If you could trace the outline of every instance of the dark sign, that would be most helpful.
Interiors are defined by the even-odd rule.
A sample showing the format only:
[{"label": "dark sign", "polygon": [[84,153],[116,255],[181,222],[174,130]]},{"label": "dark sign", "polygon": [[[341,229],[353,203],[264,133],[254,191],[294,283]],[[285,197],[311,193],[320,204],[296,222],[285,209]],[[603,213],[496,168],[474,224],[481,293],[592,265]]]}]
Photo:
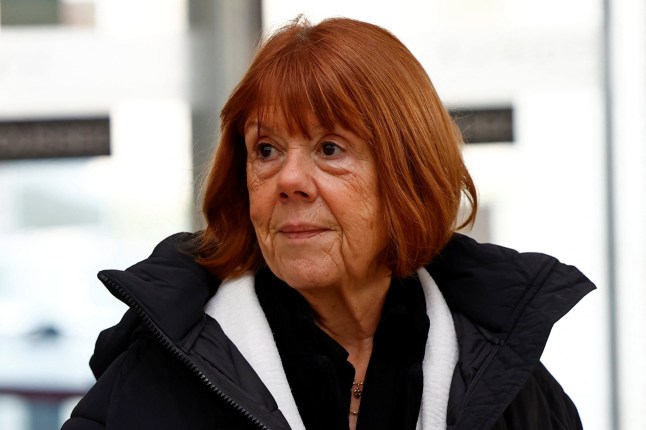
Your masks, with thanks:
[{"label": "dark sign", "polygon": [[43,120],[0,122],[0,160],[8,160],[97,156],[110,154],[110,123],[109,118],[86,118],[82,119]]},{"label": "dark sign", "polygon": [[463,134],[466,143],[486,143],[503,142],[510,143],[514,141],[513,114],[512,108],[486,108],[484,109],[460,109],[450,110],[451,115]]}]

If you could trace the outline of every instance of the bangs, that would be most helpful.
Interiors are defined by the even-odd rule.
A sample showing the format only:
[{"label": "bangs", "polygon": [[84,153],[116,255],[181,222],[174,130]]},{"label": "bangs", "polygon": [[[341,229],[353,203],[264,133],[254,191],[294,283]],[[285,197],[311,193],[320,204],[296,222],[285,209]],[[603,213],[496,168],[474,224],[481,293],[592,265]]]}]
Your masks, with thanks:
[{"label": "bangs", "polygon": [[240,119],[239,126],[244,126],[251,118],[260,126],[271,113],[283,114],[290,133],[299,134],[310,138],[309,131],[313,125],[319,126],[328,131],[332,131],[339,126],[368,141],[372,138],[357,102],[352,96],[351,79],[320,59],[314,49],[304,49],[300,47],[266,65],[258,76],[257,81],[250,85],[252,96],[248,98],[251,102]]}]

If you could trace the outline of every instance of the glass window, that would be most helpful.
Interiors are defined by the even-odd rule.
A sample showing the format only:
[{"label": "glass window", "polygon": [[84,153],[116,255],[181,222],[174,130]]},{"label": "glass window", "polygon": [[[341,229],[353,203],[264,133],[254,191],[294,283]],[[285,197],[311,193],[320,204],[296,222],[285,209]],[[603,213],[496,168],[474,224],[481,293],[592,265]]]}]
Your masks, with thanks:
[{"label": "glass window", "polygon": [[0,0],[0,25],[5,26],[57,26],[55,25],[82,27],[92,27],[94,24],[94,0]]}]

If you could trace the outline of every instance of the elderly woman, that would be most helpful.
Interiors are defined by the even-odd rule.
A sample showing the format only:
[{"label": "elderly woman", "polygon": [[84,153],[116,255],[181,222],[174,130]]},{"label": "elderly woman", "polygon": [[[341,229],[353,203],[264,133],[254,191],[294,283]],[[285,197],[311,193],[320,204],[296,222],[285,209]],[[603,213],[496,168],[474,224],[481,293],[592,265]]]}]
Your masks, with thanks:
[{"label": "elderly woman", "polygon": [[[99,381],[80,402],[63,429],[436,429],[572,429],[582,427],[575,406],[539,360],[552,325],[594,287],[579,271],[543,254],[523,254],[497,246],[480,244],[454,231],[473,222],[477,206],[476,189],[460,155],[460,135],[420,64],[395,36],[378,26],[347,19],[330,19],[313,26],[300,19],[278,31],[262,45],[253,62],[222,111],[221,140],[205,187],[204,208],[207,226],[200,233],[174,235],[160,244],[149,258],[124,271],[106,270],[98,275],[111,293],[131,307],[120,324],[100,334],[91,366]],[[462,199],[470,206],[462,222],[457,219]]]}]

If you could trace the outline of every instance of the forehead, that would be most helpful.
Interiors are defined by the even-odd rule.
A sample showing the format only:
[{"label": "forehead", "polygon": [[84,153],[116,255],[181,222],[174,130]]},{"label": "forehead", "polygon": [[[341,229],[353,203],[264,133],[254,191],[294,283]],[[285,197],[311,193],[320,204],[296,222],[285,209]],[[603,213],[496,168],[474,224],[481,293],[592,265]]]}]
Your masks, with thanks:
[{"label": "forehead", "polygon": [[338,127],[335,123],[324,126],[314,114],[311,109],[297,114],[290,113],[283,108],[276,106],[271,106],[253,110],[244,122],[244,134],[257,133],[263,132],[275,134],[298,135],[310,136],[322,131],[330,131]]}]

